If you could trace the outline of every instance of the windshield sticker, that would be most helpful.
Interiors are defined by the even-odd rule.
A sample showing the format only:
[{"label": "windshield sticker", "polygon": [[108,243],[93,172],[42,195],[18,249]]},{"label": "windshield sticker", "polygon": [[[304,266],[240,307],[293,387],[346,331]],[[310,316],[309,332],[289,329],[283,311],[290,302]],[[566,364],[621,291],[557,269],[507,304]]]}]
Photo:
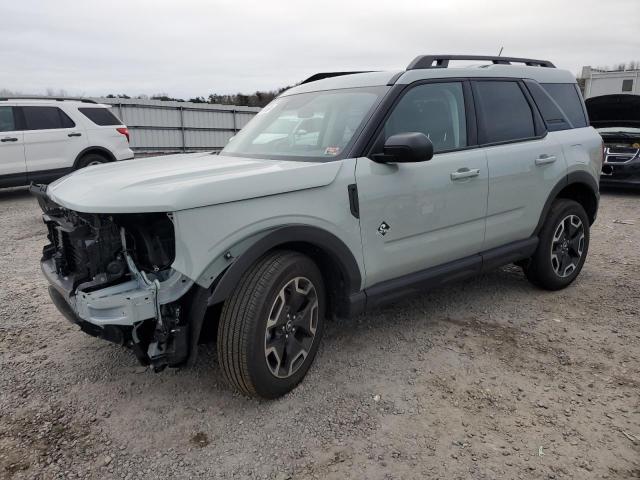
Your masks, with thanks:
[{"label": "windshield sticker", "polygon": [[326,148],[324,154],[334,156],[339,154],[341,149],[337,146],[331,146]]}]

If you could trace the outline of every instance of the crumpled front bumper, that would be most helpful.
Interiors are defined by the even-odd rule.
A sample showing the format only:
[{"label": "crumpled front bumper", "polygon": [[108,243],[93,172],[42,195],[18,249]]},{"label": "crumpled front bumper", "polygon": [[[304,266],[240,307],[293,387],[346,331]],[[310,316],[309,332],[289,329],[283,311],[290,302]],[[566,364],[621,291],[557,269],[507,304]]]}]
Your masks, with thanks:
[{"label": "crumpled front bumper", "polygon": [[124,327],[109,325],[105,327],[99,327],[80,318],[65,299],[61,293],[52,286],[49,286],[48,290],[52,301],[58,309],[70,322],[79,326],[82,331],[92,336],[100,338],[122,345],[126,344],[130,336],[130,330]]},{"label": "crumpled front bumper", "polygon": [[[148,284],[139,278],[134,279],[115,285],[91,292],[74,291],[70,280],[58,275],[52,259],[48,259],[41,262],[41,267],[44,275],[50,284],[50,293],[54,302],[60,311],[74,323],[86,322],[99,328],[110,326],[133,326],[138,322],[159,317],[159,306],[179,300],[193,285],[193,281],[176,271],[172,271],[168,278],[161,282],[153,282]],[[61,304],[62,299],[68,308]],[[52,290],[56,293],[55,298]]]}]

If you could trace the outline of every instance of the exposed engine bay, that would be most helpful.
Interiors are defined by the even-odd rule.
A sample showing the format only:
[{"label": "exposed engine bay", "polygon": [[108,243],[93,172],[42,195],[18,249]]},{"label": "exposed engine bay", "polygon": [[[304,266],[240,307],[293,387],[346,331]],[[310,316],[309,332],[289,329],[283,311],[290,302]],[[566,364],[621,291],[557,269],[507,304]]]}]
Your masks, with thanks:
[{"label": "exposed engine bay", "polygon": [[132,348],[141,363],[153,365],[156,371],[168,366],[176,366],[186,361],[189,351],[189,332],[184,303],[193,282],[171,268],[175,255],[175,234],[171,213],[130,214],[95,214],[76,212],[57,205],[48,198],[44,187],[32,186],[31,190],[36,196],[43,211],[43,220],[47,227],[49,244],[44,247],[42,262],[43,271],[52,284],[50,293],[55,304],[63,314],[87,333]]},{"label": "exposed engine bay", "polygon": [[86,214],[70,211],[59,207],[45,212],[44,220],[48,230],[48,238],[51,243],[44,248],[43,255],[47,258],[53,258],[58,275],[73,277],[75,287],[82,291],[91,291],[117,282],[131,274],[127,268],[125,253],[129,254],[139,270],[157,277],[162,277],[162,272],[170,267],[175,255],[173,232],[173,225],[168,214],[152,214],[144,215],[136,214],[107,216],[95,214]]}]

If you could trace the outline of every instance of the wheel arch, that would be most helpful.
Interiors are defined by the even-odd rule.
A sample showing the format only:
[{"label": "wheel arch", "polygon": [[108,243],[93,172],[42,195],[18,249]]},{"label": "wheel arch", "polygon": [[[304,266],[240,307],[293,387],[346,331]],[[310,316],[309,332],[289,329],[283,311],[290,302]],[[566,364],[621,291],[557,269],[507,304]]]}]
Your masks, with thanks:
[{"label": "wheel arch", "polygon": [[563,198],[575,200],[582,205],[586,212],[589,219],[590,224],[593,224],[596,218],[599,201],[599,185],[592,175],[583,171],[579,171],[570,173],[553,188],[545,204],[534,233],[539,234],[547,217],[552,204],[557,198]]},{"label": "wheel arch", "polygon": [[106,158],[110,162],[116,161],[115,156],[107,149],[103,147],[95,146],[91,146],[82,150],[76,157],[74,161],[73,168],[77,170],[79,163],[83,157],[89,154],[97,154],[102,156]]},{"label": "wheel arch", "polygon": [[278,228],[263,236],[247,249],[227,268],[220,274],[213,284],[213,291],[209,299],[209,305],[214,305],[224,301],[228,298],[246,271],[261,257],[272,250],[281,249],[294,250],[309,256],[317,265],[321,272],[324,280],[329,302],[327,312],[340,314],[349,308],[347,304],[349,296],[358,293],[361,288],[362,275],[356,258],[344,242],[332,233],[317,227],[300,225],[293,225]]}]

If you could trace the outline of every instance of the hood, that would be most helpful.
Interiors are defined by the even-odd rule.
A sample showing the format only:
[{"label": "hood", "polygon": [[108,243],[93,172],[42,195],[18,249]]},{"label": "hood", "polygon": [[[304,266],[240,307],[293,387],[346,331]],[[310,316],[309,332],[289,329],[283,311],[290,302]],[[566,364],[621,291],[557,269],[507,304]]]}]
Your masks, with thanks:
[{"label": "hood", "polygon": [[591,125],[596,128],[611,127],[619,127],[623,128],[627,127],[636,128],[640,127],[640,95],[624,94],[615,94],[588,98],[585,102]]},{"label": "hood", "polygon": [[342,162],[337,161],[324,163],[254,159],[220,156],[209,153],[197,153],[154,157],[92,166],[79,170],[56,181],[47,187],[47,196],[54,202],[71,210],[88,213],[124,213],[169,212],[272,195],[327,185],[335,179]]}]

